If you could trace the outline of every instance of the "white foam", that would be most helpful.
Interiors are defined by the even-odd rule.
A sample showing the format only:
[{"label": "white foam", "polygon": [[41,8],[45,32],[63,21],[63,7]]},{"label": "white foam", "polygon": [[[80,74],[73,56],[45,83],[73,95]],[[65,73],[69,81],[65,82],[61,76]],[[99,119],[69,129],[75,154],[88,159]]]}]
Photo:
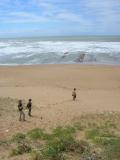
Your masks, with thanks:
[{"label": "white foam", "polygon": [[[31,63],[40,63],[42,62],[41,59],[45,61],[44,56],[46,57],[47,55],[47,59],[46,62],[51,63],[51,61],[49,61],[49,58],[52,59],[52,63],[54,63],[54,58],[55,60],[58,58],[58,60],[59,60],[59,57],[62,56],[67,52],[67,53],[68,59],[66,57],[66,62],[74,62],[76,55],[83,53],[90,55],[91,57],[94,56],[97,60],[98,61],[111,61],[115,59],[116,59],[116,57],[120,58],[120,42],[90,42],[72,41],[74,42],[68,41],[55,41],[57,42],[51,41],[40,41],[18,40],[13,40],[15,41],[10,40],[8,41],[0,41],[0,63],[2,63],[2,60],[7,59],[7,61],[9,60],[13,63],[11,60],[11,59],[18,60],[23,58],[28,58],[28,59],[34,56],[36,60],[35,61],[33,57],[33,61],[31,60],[30,59]],[[44,58],[42,58],[36,59],[36,55],[38,58],[39,56]],[[59,61],[56,62],[61,63],[61,61]],[[6,63],[7,64],[9,62],[6,62]],[[89,62],[91,60],[90,58]],[[56,57],[57,56],[58,54],[58,57]],[[118,62],[119,64],[119,59]]]}]

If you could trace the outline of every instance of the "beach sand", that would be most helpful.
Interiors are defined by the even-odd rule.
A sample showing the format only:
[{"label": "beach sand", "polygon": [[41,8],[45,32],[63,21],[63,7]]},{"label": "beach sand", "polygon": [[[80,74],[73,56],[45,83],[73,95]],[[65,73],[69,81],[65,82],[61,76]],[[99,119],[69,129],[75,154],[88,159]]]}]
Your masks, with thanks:
[{"label": "beach sand", "polygon": [[[78,117],[82,114],[97,113],[105,112],[107,111],[112,112],[116,112],[120,111],[120,66],[91,65],[72,65],[47,65],[27,66],[5,67],[0,66],[0,96],[7,102],[8,98],[8,107],[3,107],[0,116],[0,138],[3,138],[7,136],[10,136],[18,132],[31,130],[33,128],[39,127],[47,130],[55,127],[59,125],[66,125],[70,124]],[[12,109],[12,105],[9,106],[9,97],[13,99],[23,99],[27,101],[31,97],[33,101],[33,107],[32,111],[33,117],[29,118],[27,115],[27,111],[25,111],[26,115],[26,122],[19,122],[18,120],[17,103],[15,102]],[[72,91],[74,87],[77,89],[77,97],[76,101],[72,101]]]}]

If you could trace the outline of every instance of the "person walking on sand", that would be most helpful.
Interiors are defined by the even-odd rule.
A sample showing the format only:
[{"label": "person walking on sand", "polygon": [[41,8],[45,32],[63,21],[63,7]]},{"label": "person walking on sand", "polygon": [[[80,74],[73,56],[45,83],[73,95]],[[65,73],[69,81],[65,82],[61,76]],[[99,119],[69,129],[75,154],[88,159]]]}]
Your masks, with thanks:
[{"label": "person walking on sand", "polygon": [[23,107],[22,100],[19,100],[18,103],[18,109],[20,114],[19,117],[19,121],[21,121],[21,120],[25,121],[25,113],[23,111]]},{"label": "person walking on sand", "polygon": [[74,88],[72,93],[73,101],[75,101],[77,95],[76,94],[76,88]]},{"label": "person walking on sand", "polygon": [[28,115],[31,116],[33,115],[31,115],[32,103],[32,99],[29,99],[27,105],[28,111]]}]

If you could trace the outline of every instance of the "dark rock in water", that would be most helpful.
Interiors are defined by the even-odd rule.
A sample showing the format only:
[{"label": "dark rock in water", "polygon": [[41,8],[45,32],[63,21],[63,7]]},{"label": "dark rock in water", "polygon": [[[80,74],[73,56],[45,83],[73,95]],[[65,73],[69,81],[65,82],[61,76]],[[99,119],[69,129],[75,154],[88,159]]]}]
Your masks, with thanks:
[{"label": "dark rock in water", "polygon": [[70,52],[65,52],[64,55],[68,54]]},{"label": "dark rock in water", "polygon": [[65,52],[63,56],[60,58],[65,58],[66,56],[66,54],[67,56],[69,52]]},{"label": "dark rock in water", "polygon": [[79,57],[74,61],[77,62],[83,62],[86,54],[82,53],[84,54],[80,54]]}]

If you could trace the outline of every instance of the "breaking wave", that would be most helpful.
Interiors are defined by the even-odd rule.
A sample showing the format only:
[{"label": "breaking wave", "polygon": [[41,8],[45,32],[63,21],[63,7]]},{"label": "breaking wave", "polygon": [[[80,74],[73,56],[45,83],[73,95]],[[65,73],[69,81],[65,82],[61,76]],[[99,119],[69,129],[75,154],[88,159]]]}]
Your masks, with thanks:
[{"label": "breaking wave", "polygon": [[0,64],[3,65],[17,65],[38,64],[49,64],[70,63],[86,63],[105,64],[115,64],[119,65],[120,63],[120,42],[113,42],[83,41],[42,41],[38,39],[36,40],[26,39],[28,40],[22,39],[17,39],[13,40],[0,40]]}]

